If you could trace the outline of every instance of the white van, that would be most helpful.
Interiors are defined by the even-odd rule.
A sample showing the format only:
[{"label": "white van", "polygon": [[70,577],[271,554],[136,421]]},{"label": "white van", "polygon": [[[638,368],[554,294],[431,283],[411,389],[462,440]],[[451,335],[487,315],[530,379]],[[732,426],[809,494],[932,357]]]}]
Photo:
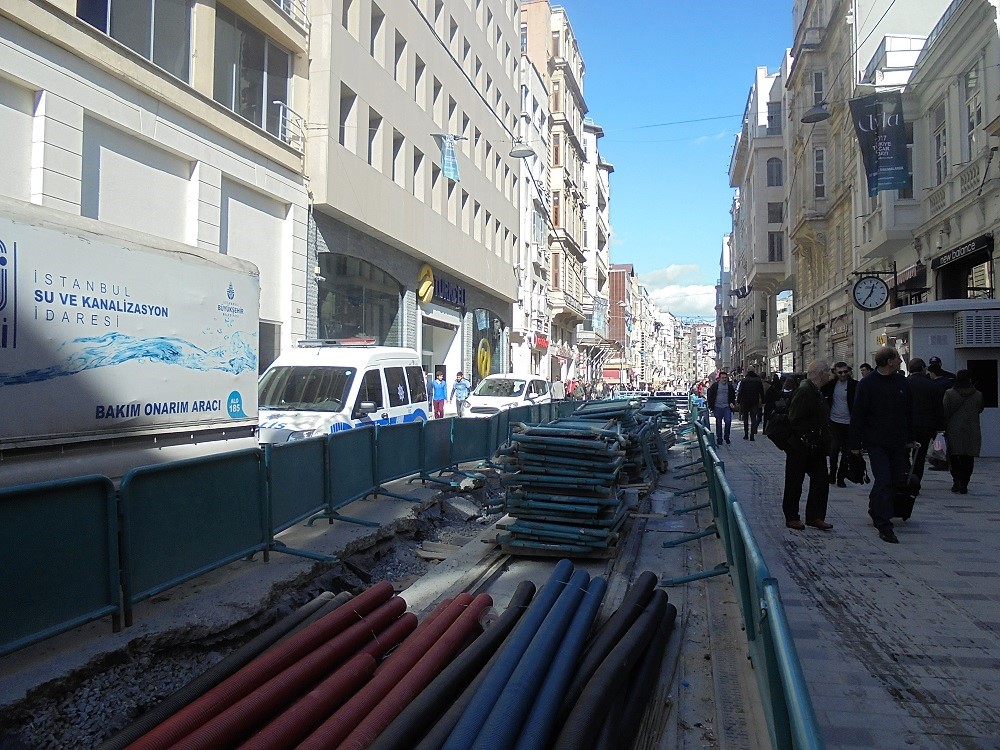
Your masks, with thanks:
[{"label": "white van", "polygon": [[543,379],[535,377],[521,378],[508,375],[493,374],[482,379],[469,397],[465,411],[465,416],[476,418],[487,418],[500,411],[516,407],[548,403],[552,400],[552,396],[549,383]]},{"label": "white van", "polygon": [[261,376],[258,385],[259,441],[263,443],[279,443],[324,435],[359,426],[428,420],[429,407],[425,378],[417,353],[412,349],[378,346],[368,339],[350,340],[304,340],[294,349],[280,355]]}]

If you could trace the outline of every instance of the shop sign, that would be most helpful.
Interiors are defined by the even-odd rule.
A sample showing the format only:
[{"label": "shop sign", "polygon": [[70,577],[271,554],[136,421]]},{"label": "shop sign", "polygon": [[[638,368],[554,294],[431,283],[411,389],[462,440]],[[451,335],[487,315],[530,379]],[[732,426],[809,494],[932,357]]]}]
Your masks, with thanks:
[{"label": "shop sign", "polygon": [[781,355],[783,351],[783,347],[784,343],[782,339],[778,339],[771,344],[771,356],[777,356]]},{"label": "shop sign", "polygon": [[534,333],[534,340],[533,344],[535,348],[543,350],[547,350],[549,346],[549,342],[547,336],[539,333]]},{"label": "shop sign", "polygon": [[875,341],[878,346],[886,346],[888,343],[888,337],[886,333],[876,334]]},{"label": "shop sign", "polygon": [[837,320],[831,325],[830,332],[831,338],[839,339],[846,338],[848,334],[848,323],[845,317]]},{"label": "shop sign", "polygon": [[987,234],[975,238],[970,241],[952,249],[932,260],[931,269],[936,270],[944,266],[973,254],[981,251],[991,253],[994,245],[993,235]]},{"label": "shop sign", "polygon": [[418,273],[416,294],[419,301],[425,304],[434,299],[462,308],[466,308],[466,291],[464,287],[436,275],[429,264],[424,264]]}]

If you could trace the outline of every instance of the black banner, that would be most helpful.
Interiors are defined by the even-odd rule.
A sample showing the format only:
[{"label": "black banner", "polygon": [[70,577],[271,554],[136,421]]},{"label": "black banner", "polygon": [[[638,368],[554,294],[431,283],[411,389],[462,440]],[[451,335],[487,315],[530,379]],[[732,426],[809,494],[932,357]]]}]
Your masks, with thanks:
[{"label": "black banner", "polygon": [[900,90],[893,90],[850,100],[849,105],[866,172],[869,196],[874,197],[879,191],[911,188],[912,178],[907,162],[907,150],[906,133]]}]

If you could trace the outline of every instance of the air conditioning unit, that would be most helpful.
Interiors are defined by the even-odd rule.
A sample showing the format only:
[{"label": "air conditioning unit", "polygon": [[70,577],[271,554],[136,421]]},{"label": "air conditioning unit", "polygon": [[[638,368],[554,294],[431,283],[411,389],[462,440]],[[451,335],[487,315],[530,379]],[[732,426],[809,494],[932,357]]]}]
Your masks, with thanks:
[{"label": "air conditioning unit", "polygon": [[955,339],[955,346],[967,348],[980,347],[995,347],[1000,346],[1000,310],[987,310],[985,311],[965,311],[956,313],[954,321]]}]

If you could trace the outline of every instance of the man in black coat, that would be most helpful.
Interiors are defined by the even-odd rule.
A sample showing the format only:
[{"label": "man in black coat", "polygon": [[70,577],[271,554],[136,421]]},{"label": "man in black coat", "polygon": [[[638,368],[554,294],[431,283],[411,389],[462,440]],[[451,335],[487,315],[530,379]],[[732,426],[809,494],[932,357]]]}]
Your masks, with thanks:
[{"label": "man in black coat", "polygon": [[913,435],[919,446],[914,461],[913,474],[922,479],[929,445],[938,431],[944,429],[941,391],[930,378],[925,369],[924,361],[920,358],[912,358],[907,365],[909,373],[907,380],[910,389],[911,401],[911,415]]},{"label": "man in black coat", "polygon": [[891,520],[894,514],[896,494],[904,491],[909,467],[907,446],[912,440],[910,390],[906,378],[900,373],[901,359],[895,347],[882,346],[875,354],[875,371],[861,380],[856,390],[855,400],[851,415],[851,445],[854,452],[860,454],[862,446],[868,451],[873,481],[869,497],[869,514],[883,542],[898,543]]},{"label": "man in black coat", "polygon": [[820,389],[830,410],[830,430],[831,440],[829,458],[829,483],[842,487],[846,487],[847,460],[851,410],[854,404],[857,381],[851,375],[851,367],[845,362],[841,361],[834,364],[833,371],[835,378]]},{"label": "man in black coat", "polygon": [[736,395],[736,389],[729,380],[728,372],[720,371],[716,382],[709,387],[706,398],[708,407],[715,416],[716,424],[717,444],[730,443],[730,434],[733,408],[735,407]]},{"label": "man in black coat", "polygon": [[764,396],[764,383],[754,370],[749,370],[742,380],[737,392],[737,398],[743,415],[744,439],[754,440],[760,423]]},{"label": "man in black coat", "polygon": [[[829,449],[829,411],[820,389],[831,379],[829,360],[819,360],[810,365],[807,378],[795,391],[791,399],[788,415],[793,436],[787,445],[782,506],[787,528],[802,530],[807,526],[829,532],[833,527],[826,519],[829,491],[826,462]],[[804,524],[798,514],[804,478],[809,475],[809,488],[806,503]]]},{"label": "man in black coat", "polygon": [[[939,397],[943,403],[944,393],[955,383],[955,374],[949,371],[943,369],[941,357],[935,356],[931,356],[928,362],[927,371],[929,377],[933,384],[937,389]],[[949,467],[948,458],[942,459],[933,459],[929,462],[932,470],[941,471],[946,471]],[[943,414],[943,405],[941,408]]]}]

